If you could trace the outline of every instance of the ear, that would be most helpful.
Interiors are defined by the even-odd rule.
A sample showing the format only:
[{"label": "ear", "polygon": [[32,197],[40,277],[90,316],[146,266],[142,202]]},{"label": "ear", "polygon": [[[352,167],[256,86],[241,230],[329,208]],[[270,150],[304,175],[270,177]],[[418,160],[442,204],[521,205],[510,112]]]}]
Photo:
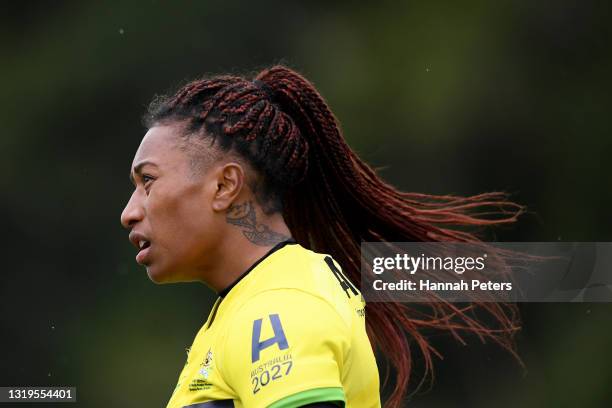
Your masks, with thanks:
[{"label": "ear", "polygon": [[245,173],[243,167],[239,164],[235,162],[229,162],[220,167],[217,173],[216,178],[217,188],[213,196],[212,205],[213,210],[218,211],[226,211],[239,195],[243,187],[245,179]]}]

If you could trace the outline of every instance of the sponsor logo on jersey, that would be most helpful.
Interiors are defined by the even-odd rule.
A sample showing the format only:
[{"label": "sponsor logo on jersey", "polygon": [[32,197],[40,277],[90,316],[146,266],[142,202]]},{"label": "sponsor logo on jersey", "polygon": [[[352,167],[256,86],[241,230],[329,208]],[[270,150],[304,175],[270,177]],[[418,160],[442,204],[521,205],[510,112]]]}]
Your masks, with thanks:
[{"label": "sponsor logo on jersey", "polygon": [[274,345],[277,344],[279,349],[282,350],[287,349],[289,346],[278,314],[270,314],[269,318],[274,334],[274,336],[268,339],[260,341],[263,319],[258,319],[253,322],[252,343],[252,364],[260,359],[260,352],[265,349]]}]

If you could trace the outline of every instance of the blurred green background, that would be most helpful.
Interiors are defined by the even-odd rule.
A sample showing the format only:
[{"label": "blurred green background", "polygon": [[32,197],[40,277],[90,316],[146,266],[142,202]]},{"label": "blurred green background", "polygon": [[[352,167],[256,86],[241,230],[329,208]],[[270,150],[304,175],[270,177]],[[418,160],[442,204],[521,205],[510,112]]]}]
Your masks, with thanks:
[{"label": "blurred green background", "polygon": [[[134,260],[135,252],[118,220],[132,189],[127,173],[144,130],[139,120],[152,96],[205,73],[247,73],[283,61],[313,80],[341,121],[348,143],[387,180],[405,191],[465,195],[503,189],[532,211],[516,225],[495,230],[495,238],[502,241],[612,241],[612,221],[610,93],[610,8],[607,2],[566,1],[417,2],[413,1],[327,2],[262,1],[22,2],[5,3],[0,18],[0,115],[1,121],[0,204],[4,218],[2,254],[4,268],[0,285],[0,385],[68,385],[78,387],[78,407],[165,407],[186,358],[185,351],[210,310],[215,295],[201,284],[154,285]],[[530,304],[521,306],[525,326],[518,340],[525,369],[499,350],[472,338],[466,348],[441,335],[432,340],[445,359],[436,361],[436,376],[432,387],[411,397],[410,407],[600,407],[612,405],[612,304]]]}]

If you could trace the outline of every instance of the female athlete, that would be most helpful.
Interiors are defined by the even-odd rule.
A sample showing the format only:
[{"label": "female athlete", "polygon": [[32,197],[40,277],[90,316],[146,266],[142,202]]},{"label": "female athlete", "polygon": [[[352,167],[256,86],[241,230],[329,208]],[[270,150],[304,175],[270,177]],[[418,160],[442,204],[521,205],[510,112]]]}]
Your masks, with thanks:
[{"label": "female athlete", "polygon": [[[398,303],[365,303],[360,293],[360,242],[365,241],[477,241],[477,237],[466,228],[514,222],[524,208],[506,200],[506,194],[494,192],[471,197],[439,196],[399,192],[381,180],[346,144],[337,120],[320,94],[307,79],[283,65],[262,70],[253,80],[227,75],[192,81],[170,96],[158,97],[151,103],[146,119],[147,131],[136,153],[130,173],[135,189],[121,216],[122,225],[130,230],[129,239],[139,250],[135,260],[146,267],[149,278],[157,283],[201,281],[219,294],[209,317],[197,334],[167,408],[242,407],[381,407],[379,373],[374,352],[378,352],[386,367],[385,384],[390,365],[395,373],[394,389],[384,406],[402,407],[416,352],[420,353],[425,373],[429,373],[436,350],[430,345],[423,331],[448,330],[460,340],[469,331],[512,350],[516,319],[513,307],[492,303],[474,303],[462,308],[440,301],[414,307]],[[485,207],[497,207],[500,217],[491,220],[478,213]],[[486,326],[471,313],[477,309],[489,313]]]}]

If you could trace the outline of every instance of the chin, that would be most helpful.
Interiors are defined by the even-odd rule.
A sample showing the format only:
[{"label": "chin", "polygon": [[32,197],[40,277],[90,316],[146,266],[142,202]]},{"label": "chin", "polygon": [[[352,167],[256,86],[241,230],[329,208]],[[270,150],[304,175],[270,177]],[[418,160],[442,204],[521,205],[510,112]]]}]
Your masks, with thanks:
[{"label": "chin", "polygon": [[161,268],[156,265],[147,265],[146,268],[147,274],[152,282],[159,284],[186,282],[191,280],[182,278],[180,274],[175,271],[168,268]]},{"label": "chin", "polygon": [[169,283],[173,282],[172,278],[172,274],[167,271],[161,270],[155,266],[147,265],[146,268],[147,274],[152,282],[159,284]]}]

